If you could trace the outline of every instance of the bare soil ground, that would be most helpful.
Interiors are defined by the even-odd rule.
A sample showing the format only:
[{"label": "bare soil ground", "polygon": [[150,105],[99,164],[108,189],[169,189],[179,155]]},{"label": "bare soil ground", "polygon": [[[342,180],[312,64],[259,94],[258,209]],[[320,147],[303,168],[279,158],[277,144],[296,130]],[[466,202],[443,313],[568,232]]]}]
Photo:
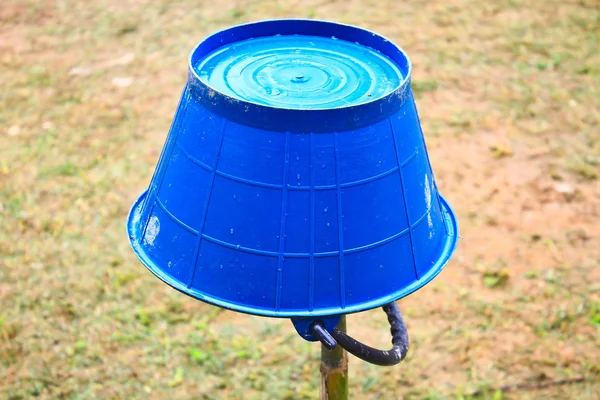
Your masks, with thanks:
[{"label": "bare soil ground", "polygon": [[[193,1],[102,0],[86,1],[3,0],[0,4],[0,399],[151,399],[182,398],[217,399],[317,398],[319,346],[300,340],[290,323],[226,312],[185,297],[158,281],[136,260],[127,242],[123,223],[131,203],[148,184],[186,78],[186,55],[201,38],[217,29],[242,22],[276,17],[301,17],[336,20],[377,30],[400,44],[413,59],[413,85],[436,179],[460,218],[461,238],[456,255],[443,273],[425,288],[401,301],[411,336],[411,350],[404,364],[394,368],[379,368],[351,358],[350,389],[355,399],[501,399],[600,399],[600,3],[596,0],[453,0],[424,2],[415,0]],[[349,316],[349,332],[374,345],[387,346],[389,338],[383,312],[372,311]],[[582,377],[585,381],[539,389],[493,390],[504,385],[547,383]]]}]

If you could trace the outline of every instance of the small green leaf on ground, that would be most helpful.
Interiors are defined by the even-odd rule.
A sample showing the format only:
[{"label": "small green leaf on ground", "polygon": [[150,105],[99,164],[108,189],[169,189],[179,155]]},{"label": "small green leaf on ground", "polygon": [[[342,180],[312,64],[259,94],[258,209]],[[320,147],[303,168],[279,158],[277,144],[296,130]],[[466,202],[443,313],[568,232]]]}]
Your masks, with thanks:
[{"label": "small green leaf on ground", "polygon": [[509,278],[509,274],[505,271],[486,271],[483,276],[483,280],[484,284],[488,287],[493,288],[503,287],[508,282]]},{"label": "small green leaf on ground", "polygon": [[74,345],[73,346],[74,351],[79,354],[84,353],[87,347],[86,343],[84,340],[80,339],[81,340],[76,341]]},{"label": "small green leaf on ground", "polygon": [[168,385],[171,387],[175,387],[180,385],[183,383],[184,379],[184,373],[182,368],[177,368],[174,373],[173,378],[169,381]]},{"label": "small green leaf on ground", "polygon": [[189,354],[190,358],[193,362],[200,363],[200,364],[207,360],[209,358],[209,354],[201,350],[195,348],[191,348],[190,350],[189,348]]}]

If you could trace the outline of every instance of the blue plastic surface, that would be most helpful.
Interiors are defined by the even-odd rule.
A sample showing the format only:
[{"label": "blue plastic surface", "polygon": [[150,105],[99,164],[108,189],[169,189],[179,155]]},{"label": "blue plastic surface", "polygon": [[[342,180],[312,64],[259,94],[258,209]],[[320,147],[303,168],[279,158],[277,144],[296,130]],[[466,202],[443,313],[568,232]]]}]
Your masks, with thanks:
[{"label": "blue plastic surface", "polygon": [[333,315],[335,316],[319,317],[308,317],[292,318],[292,322],[298,334],[303,338],[308,341],[315,341],[319,340],[314,336],[312,329],[312,325],[318,320],[326,330],[330,333],[333,331],[338,324],[341,318],[341,315]]},{"label": "blue plastic surface", "polygon": [[374,50],[358,44],[326,37],[302,35],[290,35],[253,38],[223,46],[204,57],[193,67],[202,82],[225,94],[240,99],[274,107],[298,109],[326,109],[365,103],[388,94],[398,87],[403,78],[401,72],[391,59]]},{"label": "blue plastic surface", "polygon": [[[198,45],[189,58],[189,78],[148,191],[142,194],[129,213],[128,230],[131,243],[138,257],[155,275],[173,287],[200,300],[237,311],[266,316],[302,318],[327,317],[332,321],[342,314],[374,308],[406,296],[426,284],[442,270],[455,249],[458,233],[455,215],[438,191],[430,165],[410,85],[411,63],[403,51],[383,37],[363,29],[328,22],[301,20],[273,20],[238,26],[214,34]],[[320,73],[336,63],[347,65],[368,61],[369,67],[345,70],[336,93],[323,89],[321,97],[315,84]],[[257,60],[254,52],[269,53],[270,46],[275,49],[267,59],[248,68],[252,77],[235,80],[233,72],[223,72],[229,51],[234,69],[245,59]],[[302,48],[297,60],[289,55],[295,45]],[[260,76],[267,68],[274,79]],[[348,49],[348,60],[344,60],[340,49]],[[364,48],[365,59],[361,59],[358,45]],[[301,76],[312,78],[292,83]],[[364,86],[374,90],[354,89]],[[331,54],[331,63],[325,60]]]}]

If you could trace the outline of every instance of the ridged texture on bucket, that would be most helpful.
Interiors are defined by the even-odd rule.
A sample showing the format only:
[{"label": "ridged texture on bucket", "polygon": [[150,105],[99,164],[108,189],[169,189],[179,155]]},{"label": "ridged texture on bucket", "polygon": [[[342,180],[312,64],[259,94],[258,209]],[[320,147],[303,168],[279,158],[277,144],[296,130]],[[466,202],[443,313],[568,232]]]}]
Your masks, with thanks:
[{"label": "ridged texture on bucket", "polygon": [[[196,298],[239,311],[271,316],[301,316],[332,315],[372,308],[407,295],[425,284],[441,271],[454,249],[457,234],[454,214],[437,192],[407,75],[402,93],[394,94],[394,113],[372,115],[372,123],[349,129],[326,132],[262,129],[260,121],[246,124],[247,115],[235,118],[208,102],[197,76],[192,72],[149,189],[132,208],[128,228],[133,247],[147,267],[167,283]],[[348,110],[349,117],[357,110]]]}]

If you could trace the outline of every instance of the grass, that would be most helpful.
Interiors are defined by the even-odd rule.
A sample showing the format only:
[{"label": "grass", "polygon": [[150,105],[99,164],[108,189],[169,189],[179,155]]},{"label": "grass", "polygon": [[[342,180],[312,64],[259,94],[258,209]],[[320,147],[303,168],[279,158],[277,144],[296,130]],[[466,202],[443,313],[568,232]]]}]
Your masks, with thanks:
[{"label": "grass", "polygon": [[[411,56],[414,68],[414,88],[437,182],[460,216],[462,237],[456,257],[434,283],[399,303],[406,312],[412,347],[403,366],[382,369],[350,359],[350,390],[354,398],[459,399],[596,399],[599,392],[600,282],[600,205],[600,11],[596,1],[456,0],[427,2],[382,0],[316,1],[238,1],[208,2],[122,0],[80,1],[4,0],[0,5],[0,333],[0,399],[135,399],[142,398],[315,399],[318,393],[318,347],[299,338],[289,322],[234,314],[193,301],[163,285],[143,268],[127,245],[123,224],[130,205],[149,182],[185,80],[187,54],[206,34],[230,25],[263,18],[304,17],[335,20],[374,29],[397,41]],[[381,348],[388,345],[387,328],[378,311],[348,316],[349,332]],[[586,382],[537,390],[494,390],[505,384],[544,382],[585,376]],[[556,189],[557,181],[573,188],[572,193]]]}]

